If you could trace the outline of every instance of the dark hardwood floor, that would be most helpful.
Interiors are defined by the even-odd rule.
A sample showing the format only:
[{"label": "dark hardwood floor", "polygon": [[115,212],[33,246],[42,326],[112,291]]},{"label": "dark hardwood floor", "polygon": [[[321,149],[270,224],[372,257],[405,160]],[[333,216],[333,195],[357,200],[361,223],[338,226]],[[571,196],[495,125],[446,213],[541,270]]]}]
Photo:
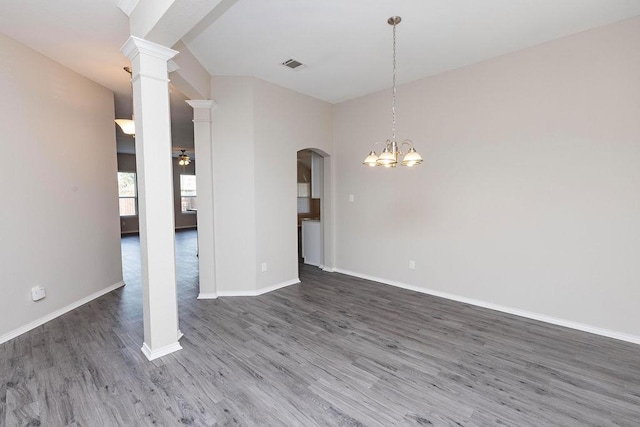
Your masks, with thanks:
[{"label": "dark hardwood floor", "polygon": [[257,297],[234,297],[198,301],[195,231],[177,232],[179,307],[183,350],[149,363],[141,352],[142,326],[138,244],[136,235],[122,238],[125,286],[0,346],[0,425],[86,426],[191,425],[248,425],[271,426],[358,425],[569,426],[640,425],[640,346],[613,340],[341,275],[301,266],[302,283]]}]

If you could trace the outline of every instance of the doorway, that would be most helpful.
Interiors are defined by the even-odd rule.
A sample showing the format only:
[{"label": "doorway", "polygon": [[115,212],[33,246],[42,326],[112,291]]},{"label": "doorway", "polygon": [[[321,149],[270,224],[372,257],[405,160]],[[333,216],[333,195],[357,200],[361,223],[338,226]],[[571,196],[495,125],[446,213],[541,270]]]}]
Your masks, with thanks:
[{"label": "doorway", "polygon": [[297,207],[298,263],[322,267],[324,263],[323,224],[322,212],[324,189],[324,157],[313,149],[305,149],[297,152]]}]

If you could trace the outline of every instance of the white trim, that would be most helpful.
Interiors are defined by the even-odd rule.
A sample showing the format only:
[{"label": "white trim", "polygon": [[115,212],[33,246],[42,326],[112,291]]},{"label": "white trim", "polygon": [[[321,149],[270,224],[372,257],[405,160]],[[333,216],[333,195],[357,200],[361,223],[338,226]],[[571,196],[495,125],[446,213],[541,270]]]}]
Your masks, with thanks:
[{"label": "white trim", "polygon": [[221,297],[238,296],[258,296],[270,292],[274,291],[281,288],[300,283],[300,279],[298,278],[283,282],[256,290],[230,291],[218,291],[217,295]]},{"label": "white trim", "polygon": [[172,60],[168,60],[167,65],[167,69],[169,73],[171,73],[179,70],[180,69],[179,65]]},{"label": "white trim", "polygon": [[256,295],[260,295],[277,290],[278,289],[297,284],[301,283],[299,278],[295,278],[290,280],[266,287],[259,289],[256,291]]},{"label": "white trim", "polygon": [[99,297],[125,285],[123,281],[117,283],[92,294],[44,316],[38,319],[20,327],[1,336],[0,337],[0,344],[1,344],[19,336],[58,317],[87,303]]},{"label": "white trim", "polygon": [[239,291],[228,291],[220,290],[216,292],[219,297],[226,297],[247,296],[256,296],[258,295],[256,291],[250,291],[252,290],[246,291],[245,290]]},{"label": "white trim", "polygon": [[[195,229],[197,229],[197,225],[186,225],[188,226],[184,226],[174,227],[174,230]],[[139,230],[131,230],[129,231],[121,231],[120,235],[131,234],[138,234],[140,233]]]},{"label": "white trim", "polygon": [[607,337],[636,344],[640,344],[640,336],[636,336],[564,319],[557,318],[538,313],[518,309],[460,296],[411,285],[345,270],[337,268],[333,271],[347,275],[377,282],[417,292],[431,295],[476,306],[498,311],[548,323]]},{"label": "white trim", "polygon": [[139,2],[139,0],[119,0],[117,7],[121,9],[129,18],[136,7]]},{"label": "white trim", "polygon": [[213,299],[217,299],[218,295],[215,293],[199,293],[198,297],[197,298],[198,300]]},{"label": "white trim", "polygon": [[152,351],[148,345],[144,342],[141,349],[142,353],[146,356],[149,361],[151,361],[164,356],[182,349],[182,348],[177,340],[175,343],[168,345],[156,350]]},{"label": "white trim", "polygon": [[213,100],[186,100],[185,102],[189,105],[194,109],[213,109],[217,108],[217,103]]},{"label": "white trim", "polygon": [[[177,55],[179,52],[162,45],[134,36],[130,36],[120,49],[121,51],[128,59],[133,60],[138,54],[143,53],[145,54],[161,60],[168,61]],[[160,80],[167,80],[163,76]]]},{"label": "white trim", "polygon": [[338,271],[335,268],[331,267],[324,266],[320,266],[321,269],[326,272],[330,272],[332,273]]}]

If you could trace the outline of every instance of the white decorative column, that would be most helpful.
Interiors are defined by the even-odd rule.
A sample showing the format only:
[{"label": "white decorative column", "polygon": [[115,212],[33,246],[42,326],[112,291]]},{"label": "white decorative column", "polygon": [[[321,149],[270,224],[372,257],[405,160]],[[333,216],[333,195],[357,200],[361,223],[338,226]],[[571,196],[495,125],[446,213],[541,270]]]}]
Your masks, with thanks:
[{"label": "white decorative column", "polygon": [[136,137],[135,141],[137,171],[143,299],[144,327],[144,342],[141,351],[151,360],[181,349],[179,338],[175,259],[175,243],[171,128],[170,123],[168,63],[178,52],[163,46],[132,36],[120,50],[131,60]]},{"label": "white decorative column", "polygon": [[211,123],[212,119],[212,111],[215,106],[215,102],[211,100],[188,100],[187,103],[194,109],[194,142],[196,161],[197,211],[197,218],[199,265],[199,282],[200,290],[198,299],[208,299],[217,298],[215,275],[214,213],[213,206],[213,168],[212,135]]}]

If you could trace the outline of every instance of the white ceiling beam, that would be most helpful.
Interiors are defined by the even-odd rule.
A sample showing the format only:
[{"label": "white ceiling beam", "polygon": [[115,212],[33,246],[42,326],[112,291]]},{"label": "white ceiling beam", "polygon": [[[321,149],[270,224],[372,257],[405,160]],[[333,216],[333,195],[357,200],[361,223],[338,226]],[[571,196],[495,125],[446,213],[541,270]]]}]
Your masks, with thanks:
[{"label": "white ceiling beam", "polygon": [[133,11],[136,7],[139,1],[140,0],[119,0],[117,6],[128,16],[130,16]]},{"label": "white ceiling beam", "polygon": [[130,15],[130,29],[131,35],[165,46],[173,46],[193,28],[219,6],[222,0],[139,0]]},{"label": "white ceiling beam", "polygon": [[180,53],[172,60],[177,64],[178,69],[170,74],[171,83],[175,86],[189,99],[208,99],[210,96],[210,86],[211,76],[181,40],[172,47]]}]

